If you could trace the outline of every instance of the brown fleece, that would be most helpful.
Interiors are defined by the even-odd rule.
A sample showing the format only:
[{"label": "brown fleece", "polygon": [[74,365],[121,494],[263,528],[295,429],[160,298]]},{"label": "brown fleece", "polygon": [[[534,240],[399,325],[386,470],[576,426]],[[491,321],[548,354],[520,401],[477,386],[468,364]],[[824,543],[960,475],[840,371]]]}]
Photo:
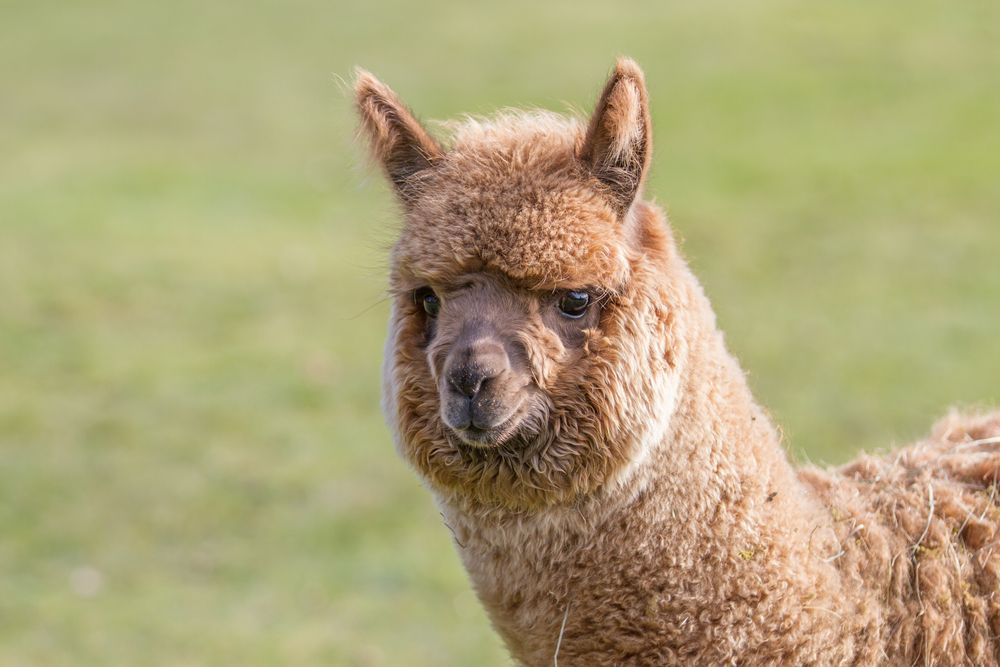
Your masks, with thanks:
[{"label": "brown fleece", "polygon": [[[516,661],[526,665],[999,665],[1000,629],[1000,413],[946,417],[925,441],[883,457],[865,457],[837,470],[792,469],[768,414],[754,401],[740,366],[727,350],[707,298],[680,254],[661,210],[640,196],[653,148],[646,89],[639,66],[624,58],[618,62],[588,123],[543,112],[513,112],[455,123],[447,148],[433,139],[387,87],[365,71],[357,75],[356,96],[364,134],[402,201],[404,225],[392,255],[393,310],[386,349],[384,406],[400,451],[433,491],[480,599]],[[443,361],[472,324],[488,326],[510,357],[493,410],[516,406],[508,428],[494,444],[472,447],[441,421]],[[555,315],[553,296],[584,288],[598,300],[578,331]],[[440,298],[440,314],[422,308],[421,299],[430,289]]]}]

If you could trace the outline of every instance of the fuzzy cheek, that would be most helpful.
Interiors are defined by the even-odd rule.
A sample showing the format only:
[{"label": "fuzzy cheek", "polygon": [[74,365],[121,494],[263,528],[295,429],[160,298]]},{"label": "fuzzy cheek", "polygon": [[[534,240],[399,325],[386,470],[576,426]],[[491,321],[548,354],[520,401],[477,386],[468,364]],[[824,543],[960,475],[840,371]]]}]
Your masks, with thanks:
[{"label": "fuzzy cheek", "polygon": [[533,380],[539,388],[544,389],[550,385],[554,380],[560,364],[566,358],[566,349],[558,335],[543,326],[537,326],[518,334],[517,339],[519,344],[526,353]]},{"label": "fuzzy cheek", "polygon": [[399,435],[397,404],[396,395],[398,391],[398,385],[395,378],[395,370],[396,360],[394,352],[398,335],[395,306],[390,314],[390,323],[384,346],[384,354],[381,372],[382,387],[381,394],[381,407],[387,423],[393,431],[394,438],[398,441]]}]

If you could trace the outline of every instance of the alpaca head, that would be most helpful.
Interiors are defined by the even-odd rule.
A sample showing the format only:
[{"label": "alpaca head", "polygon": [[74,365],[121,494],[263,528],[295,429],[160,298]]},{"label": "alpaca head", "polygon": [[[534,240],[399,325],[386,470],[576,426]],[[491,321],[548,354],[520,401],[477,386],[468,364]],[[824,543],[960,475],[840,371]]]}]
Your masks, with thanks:
[{"label": "alpaca head", "polygon": [[354,86],[362,129],[401,203],[404,224],[392,254],[391,283],[393,306],[385,363],[385,407],[402,453],[441,495],[475,504],[524,510],[564,503],[624,483],[666,428],[674,405],[679,360],[683,355],[676,314],[684,293],[670,276],[684,272],[662,215],[639,197],[651,154],[651,129],[643,73],[631,60],[618,61],[588,124],[543,112],[506,112],[487,120],[469,119],[453,125],[449,146],[437,143],[384,83],[361,71]]}]

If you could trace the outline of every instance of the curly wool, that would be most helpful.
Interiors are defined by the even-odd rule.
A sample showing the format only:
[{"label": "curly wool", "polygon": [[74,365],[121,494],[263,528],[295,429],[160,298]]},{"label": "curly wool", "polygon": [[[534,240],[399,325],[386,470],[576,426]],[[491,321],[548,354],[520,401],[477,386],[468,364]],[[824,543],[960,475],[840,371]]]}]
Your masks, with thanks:
[{"label": "curly wool", "polygon": [[831,556],[845,580],[851,583],[863,609],[875,619],[865,631],[873,633],[864,654],[870,664],[995,665],[998,661],[1000,626],[1000,498],[997,483],[1000,473],[1000,413],[979,416],[954,413],[937,423],[928,439],[883,457],[865,456],[837,470],[803,469],[799,476],[829,507],[841,551]]}]

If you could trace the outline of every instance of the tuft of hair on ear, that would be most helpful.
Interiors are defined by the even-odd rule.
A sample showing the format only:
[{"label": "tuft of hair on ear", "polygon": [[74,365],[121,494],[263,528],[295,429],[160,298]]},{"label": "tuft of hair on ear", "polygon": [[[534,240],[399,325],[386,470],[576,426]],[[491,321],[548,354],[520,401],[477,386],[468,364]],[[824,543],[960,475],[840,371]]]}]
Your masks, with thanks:
[{"label": "tuft of hair on ear", "polygon": [[624,216],[639,192],[650,163],[652,151],[651,122],[648,103],[648,95],[642,70],[633,60],[623,57],[618,59],[599,99],[578,152],[579,159],[606,191],[619,214]]},{"label": "tuft of hair on ear", "polygon": [[445,154],[442,149],[391,89],[366,70],[356,68],[354,85],[355,103],[361,122],[361,133],[367,138],[374,159],[380,164],[403,203],[409,202],[415,196],[414,175],[430,167]]}]

